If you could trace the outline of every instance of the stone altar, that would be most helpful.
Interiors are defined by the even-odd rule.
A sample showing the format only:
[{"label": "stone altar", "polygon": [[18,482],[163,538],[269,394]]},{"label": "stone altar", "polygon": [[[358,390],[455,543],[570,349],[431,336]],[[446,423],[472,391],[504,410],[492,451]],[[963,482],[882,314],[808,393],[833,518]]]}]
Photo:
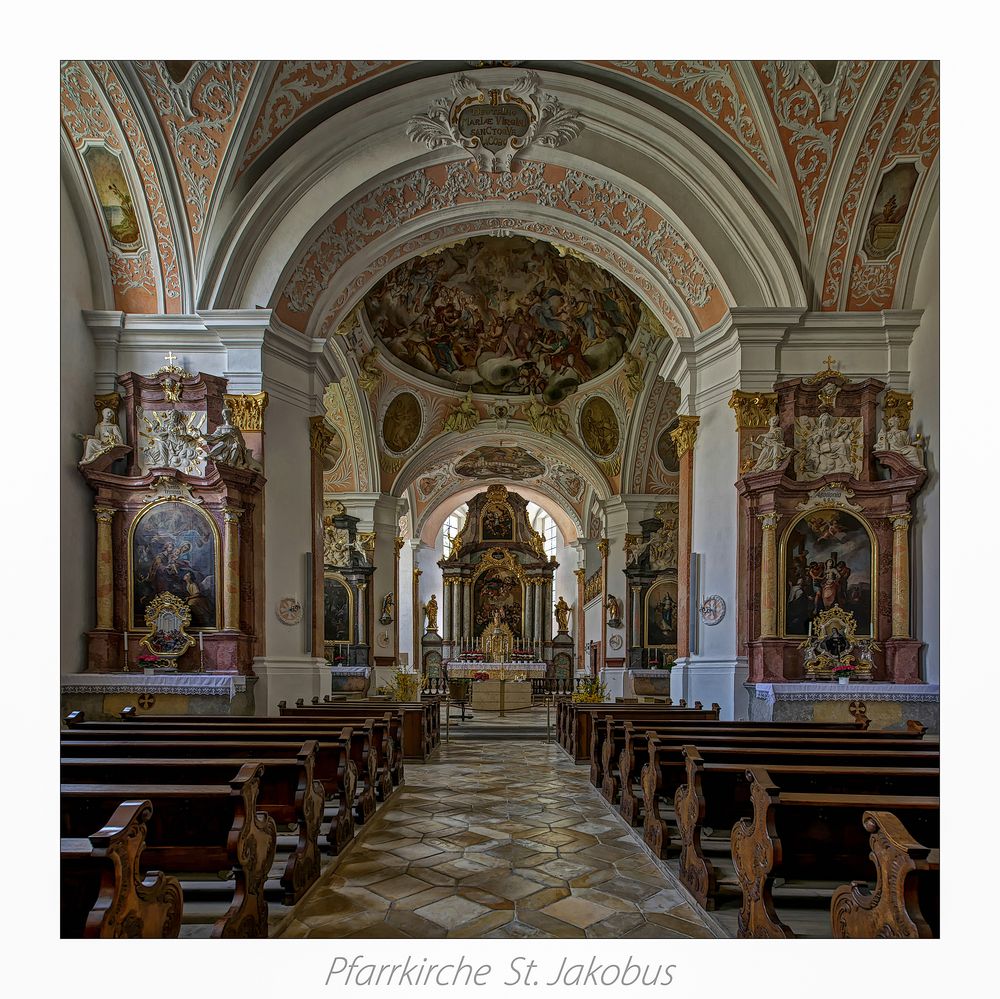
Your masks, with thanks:
[{"label": "stone altar", "polygon": [[503,701],[503,711],[519,710],[530,707],[532,702],[532,686],[530,681],[517,681],[485,680],[472,683],[472,706],[474,710],[499,711],[501,706],[500,699],[501,682],[504,686]]}]

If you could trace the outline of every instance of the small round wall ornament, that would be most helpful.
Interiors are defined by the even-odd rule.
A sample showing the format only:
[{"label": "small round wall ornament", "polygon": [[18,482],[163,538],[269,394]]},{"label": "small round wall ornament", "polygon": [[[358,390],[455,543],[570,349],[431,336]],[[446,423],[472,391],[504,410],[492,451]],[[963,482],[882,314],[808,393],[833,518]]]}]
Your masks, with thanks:
[{"label": "small round wall ornament", "polygon": [[708,597],[704,600],[699,610],[702,619],[705,624],[709,626],[717,625],[724,619],[726,612],[726,603],[720,595],[716,594]]},{"label": "small round wall ornament", "polygon": [[623,637],[619,634],[614,634],[609,639],[609,645],[612,650],[617,651],[621,649],[623,645]]},{"label": "small round wall ornament", "polygon": [[301,622],[303,614],[303,609],[301,603],[294,597],[289,597],[280,598],[277,604],[276,609],[276,614],[279,620],[284,624],[290,626],[296,625]]},{"label": "small round wall ornament", "polygon": [[380,648],[386,648],[389,644],[390,636],[388,631],[381,631],[377,637],[377,643]]}]

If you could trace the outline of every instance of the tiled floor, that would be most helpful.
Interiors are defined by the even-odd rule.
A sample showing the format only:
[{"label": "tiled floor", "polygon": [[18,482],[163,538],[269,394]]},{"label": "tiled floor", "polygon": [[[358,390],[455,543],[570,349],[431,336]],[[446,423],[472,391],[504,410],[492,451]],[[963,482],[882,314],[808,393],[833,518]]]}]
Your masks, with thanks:
[{"label": "tiled floor", "polygon": [[615,815],[588,781],[586,767],[575,766],[557,745],[545,743],[545,714],[537,711],[510,716],[512,725],[540,724],[535,739],[476,741],[474,727],[466,726],[462,740],[443,745],[429,765],[407,765],[405,783],[367,825],[344,856],[330,866],[310,892],[276,928],[273,935],[284,937],[560,937],[709,937],[718,934],[664,872],[648,856],[635,834]]}]

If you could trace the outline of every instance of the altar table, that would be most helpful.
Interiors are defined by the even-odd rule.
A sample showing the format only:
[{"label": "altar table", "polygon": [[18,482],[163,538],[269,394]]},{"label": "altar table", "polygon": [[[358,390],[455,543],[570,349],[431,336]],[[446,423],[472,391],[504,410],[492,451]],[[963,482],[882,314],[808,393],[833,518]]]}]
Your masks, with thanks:
[{"label": "altar table", "polygon": [[491,679],[499,679],[501,672],[505,673],[509,682],[514,674],[524,674],[530,678],[541,678],[545,677],[548,667],[545,662],[518,662],[504,663],[476,662],[464,660],[452,660],[446,663],[447,674],[449,678],[456,679],[472,677],[476,673],[488,673]]},{"label": "altar table", "polygon": [[[500,711],[500,680],[485,680],[471,683],[473,710]],[[504,682],[503,704],[505,712],[527,708],[532,705],[532,686],[530,681],[508,681]]]}]

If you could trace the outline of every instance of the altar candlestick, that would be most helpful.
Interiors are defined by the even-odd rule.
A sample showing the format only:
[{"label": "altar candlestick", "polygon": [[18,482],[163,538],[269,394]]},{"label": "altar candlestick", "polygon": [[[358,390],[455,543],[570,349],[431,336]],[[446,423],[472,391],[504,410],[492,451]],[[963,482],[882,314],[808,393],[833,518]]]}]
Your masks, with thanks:
[{"label": "altar candlestick", "polygon": [[199,648],[202,655],[204,651],[204,632],[199,632]]}]

